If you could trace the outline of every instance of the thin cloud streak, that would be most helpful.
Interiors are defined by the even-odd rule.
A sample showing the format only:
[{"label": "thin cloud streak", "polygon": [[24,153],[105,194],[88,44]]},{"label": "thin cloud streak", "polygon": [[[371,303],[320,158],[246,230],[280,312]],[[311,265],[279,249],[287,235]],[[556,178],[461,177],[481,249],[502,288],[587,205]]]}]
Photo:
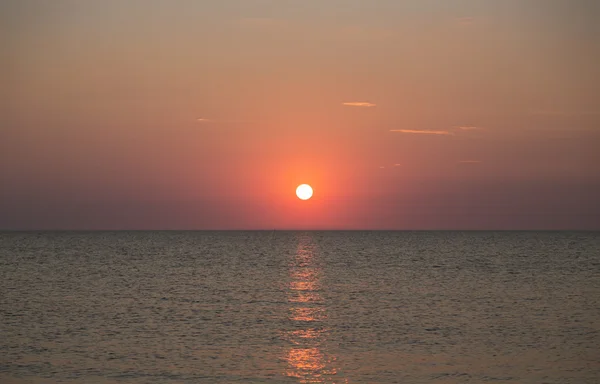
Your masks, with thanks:
[{"label": "thin cloud streak", "polygon": [[470,131],[483,129],[481,127],[473,126],[458,126],[455,128],[461,130],[466,131]]},{"label": "thin cloud streak", "polygon": [[358,107],[375,107],[376,105],[376,104],[368,102],[345,102],[341,104],[345,106]]},{"label": "thin cloud streak", "polygon": [[242,124],[251,123],[251,121],[237,120],[218,120],[202,118],[197,118],[196,121],[197,122],[201,124]]},{"label": "thin cloud streak", "polygon": [[454,133],[448,131],[440,130],[417,130],[402,129],[398,130],[390,130],[390,132],[394,132],[412,134],[420,134],[439,135],[454,135]]},{"label": "thin cloud streak", "polygon": [[600,115],[600,110],[597,111],[593,110],[555,110],[549,109],[551,110],[531,110],[529,114],[536,116],[549,116],[566,117],[589,116],[595,116]]},{"label": "thin cloud streak", "polygon": [[479,164],[483,162],[480,160],[461,160],[457,162],[459,163],[457,164]]}]

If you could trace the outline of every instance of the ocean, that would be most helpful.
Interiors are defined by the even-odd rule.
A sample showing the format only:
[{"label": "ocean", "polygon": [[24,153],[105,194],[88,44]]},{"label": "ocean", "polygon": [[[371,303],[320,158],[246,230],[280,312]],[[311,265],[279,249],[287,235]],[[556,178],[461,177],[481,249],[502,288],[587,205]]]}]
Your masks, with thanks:
[{"label": "ocean", "polygon": [[0,232],[0,383],[512,383],[600,383],[600,232],[320,231],[136,231],[124,232]]}]

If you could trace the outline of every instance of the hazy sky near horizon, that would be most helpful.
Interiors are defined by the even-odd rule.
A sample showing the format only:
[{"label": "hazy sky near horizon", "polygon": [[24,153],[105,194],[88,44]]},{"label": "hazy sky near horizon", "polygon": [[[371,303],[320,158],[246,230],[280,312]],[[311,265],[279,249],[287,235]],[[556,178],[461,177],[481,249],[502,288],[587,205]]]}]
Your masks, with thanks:
[{"label": "hazy sky near horizon", "polygon": [[[371,228],[406,229],[600,229],[600,2],[593,0],[360,0],[78,1],[6,0],[0,3],[0,80],[0,228],[149,229]],[[309,182],[315,190],[314,199],[303,203],[293,195],[296,185]]]}]

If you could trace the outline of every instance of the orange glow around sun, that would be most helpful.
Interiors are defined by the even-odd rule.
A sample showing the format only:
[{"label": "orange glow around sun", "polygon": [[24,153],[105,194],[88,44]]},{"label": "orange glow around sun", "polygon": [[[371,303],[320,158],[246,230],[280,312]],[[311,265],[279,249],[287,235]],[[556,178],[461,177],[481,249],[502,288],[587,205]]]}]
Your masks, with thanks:
[{"label": "orange glow around sun", "polygon": [[297,187],[296,192],[297,197],[302,200],[307,200],[311,198],[313,194],[313,190],[311,186],[307,184],[302,184]]}]

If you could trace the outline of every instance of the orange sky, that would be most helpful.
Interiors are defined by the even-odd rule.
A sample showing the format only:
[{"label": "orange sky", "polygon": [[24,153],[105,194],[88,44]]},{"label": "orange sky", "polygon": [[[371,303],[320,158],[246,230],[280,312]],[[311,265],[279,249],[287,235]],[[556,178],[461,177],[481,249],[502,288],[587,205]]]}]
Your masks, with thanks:
[{"label": "orange sky", "polygon": [[[283,228],[346,229],[600,229],[600,57],[599,1],[386,0],[271,1],[263,0],[177,1],[139,0],[102,2],[10,0],[0,3],[0,44],[2,55],[0,102],[0,228],[262,229]],[[293,195],[297,184],[310,183],[315,191],[314,199],[303,203]]]}]

